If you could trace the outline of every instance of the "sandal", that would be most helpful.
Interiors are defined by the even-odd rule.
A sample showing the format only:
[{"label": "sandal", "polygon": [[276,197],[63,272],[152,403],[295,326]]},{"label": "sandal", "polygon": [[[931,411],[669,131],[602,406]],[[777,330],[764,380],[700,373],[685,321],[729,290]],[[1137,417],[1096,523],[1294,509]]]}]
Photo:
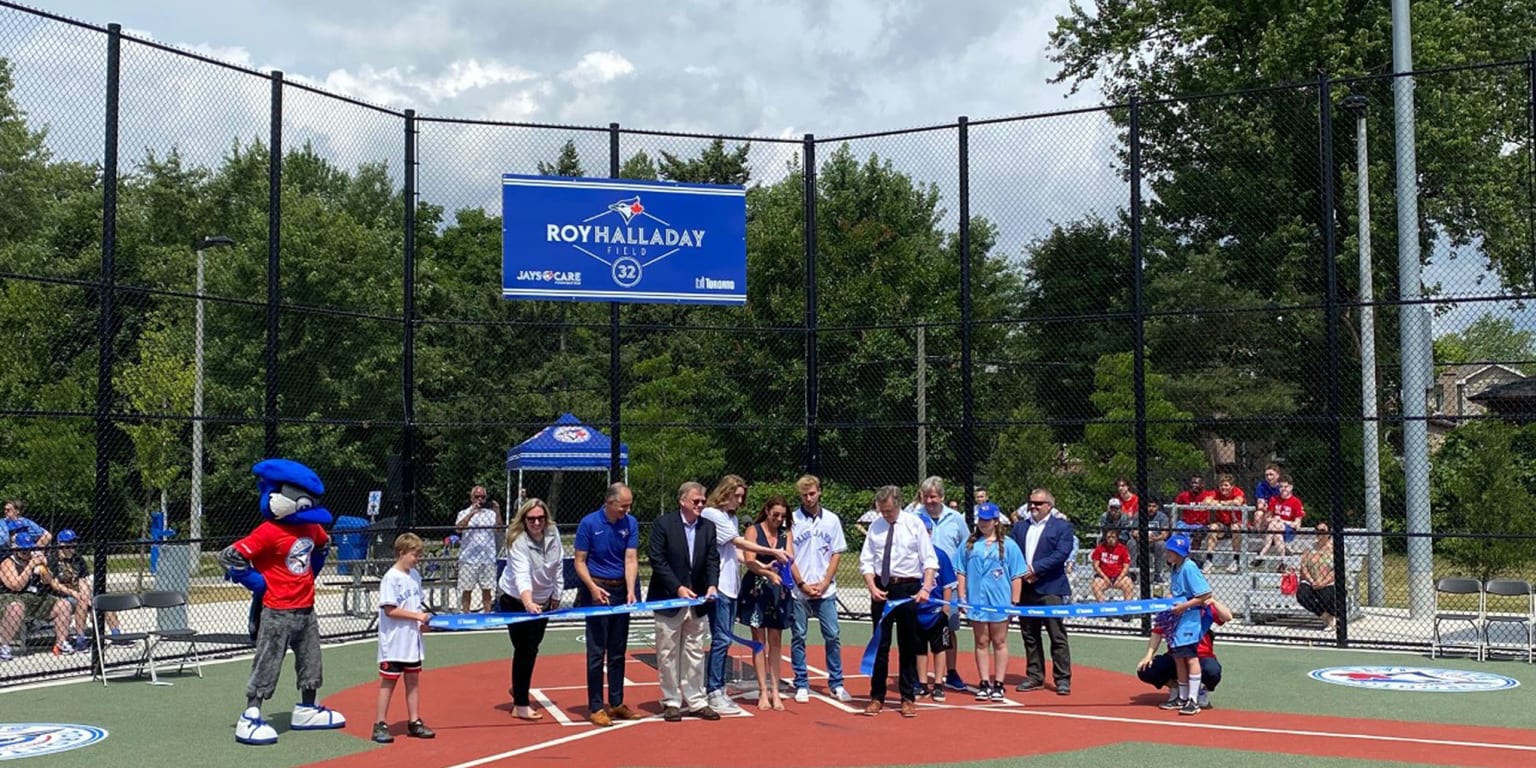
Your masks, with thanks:
[{"label": "sandal", "polygon": [[519,707],[514,710],[514,717],[526,721],[538,721],[544,718],[543,713],[532,709],[531,707],[525,708]]}]

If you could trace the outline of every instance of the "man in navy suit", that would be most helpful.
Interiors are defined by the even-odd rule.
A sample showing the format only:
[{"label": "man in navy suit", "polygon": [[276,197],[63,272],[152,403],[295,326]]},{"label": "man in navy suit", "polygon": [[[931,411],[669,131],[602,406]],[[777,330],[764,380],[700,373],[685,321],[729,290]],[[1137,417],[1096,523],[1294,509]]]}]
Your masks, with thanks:
[{"label": "man in navy suit", "polygon": [[[1027,568],[1019,600],[1019,605],[1061,605],[1072,594],[1068,577],[1075,536],[1070,520],[1053,515],[1054,497],[1048,489],[1036,488],[1029,494],[1028,513],[1013,526],[1011,535],[1024,554]],[[1067,635],[1061,619],[1020,618],[1027,664],[1025,680],[1015,689],[1021,693],[1044,688],[1044,659],[1040,631],[1044,628],[1050,639],[1052,662],[1052,676],[1057,694],[1070,695],[1071,661]]]},{"label": "man in navy suit", "polygon": [[[652,573],[647,596],[647,602],[682,598],[714,598],[719,575],[720,563],[714,523],[702,516],[706,498],[704,486],[696,482],[686,482],[679,489],[679,511],[661,516],[652,526],[648,550]],[[704,683],[705,668],[710,644],[709,605],[656,611],[655,620],[658,670],[664,721],[679,722],[685,713],[708,721],[721,718],[708,704]]]}]

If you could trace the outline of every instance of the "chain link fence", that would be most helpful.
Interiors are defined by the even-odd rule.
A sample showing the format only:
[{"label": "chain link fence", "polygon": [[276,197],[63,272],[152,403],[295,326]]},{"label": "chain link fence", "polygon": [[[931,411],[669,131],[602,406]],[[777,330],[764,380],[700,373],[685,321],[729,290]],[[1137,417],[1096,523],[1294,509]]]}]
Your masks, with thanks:
[{"label": "chain link fence", "polygon": [[[1439,594],[1437,579],[1536,581],[1535,408],[1536,171],[1529,61],[1416,73],[1417,157],[1401,153],[1391,106],[1405,80],[1375,76],[847,136],[740,137],[423,116],[325,92],[306,81],[4,3],[0,10],[0,497],[14,501],[7,528],[75,533],[75,548],[43,547],[84,592],[185,591],[190,607],[112,617],[124,629],[189,624],[209,633],[214,651],[243,649],[248,595],[225,580],[213,557],[257,519],[250,464],[270,454],[302,459],[325,477],[338,549],[318,591],[323,634],[338,639],[371,631],[370,591],[399,530],[423,533],[433,605],[456,607],[454,522],[478,486],[509,516],[523,497],[543,498],[567,535],[614,478],[630,481],[642,523],[671,510],[679,483],[737,473],[751,482],[745,517],[815,473],[850,543],[838,570],[841,609],[858,616],[869,608],[856,563],[874,487],[944,477],[948,504],[968,513],[979,491],[1013,515],[1033,487],[1048,487],[1080,535],[1072,599],[1093,600],[1092,551],[1108,526],[1131,544],[1132,597],[1163,594],[1162,540],[1191,532],[1216,594],[1237,616],[1224,633],[1272,642],[1423,649],[1435,643],[1433,612],[1462,599],[1493,613],[1529,612],[1529,596]],[[500,293],[500,173],[631,178],[746,185],[750,294],[745,308],[504,301]],[[93,653],[72,653],[72,636],[96,631],[89,613],[35,611],[30,598],[7,601],[0,639],[16,659],[0,666],[3,681],[85,672]],[[628,446],[625,465],[592,472],[516,473],[507,451],[566,413]],[[1524,654],[1525,634],[1494,623],[1485,638],[1465,627],[1441,639]],[[1144,622],[1081,620],[1079,631],[1145,633]],[[1394,184],[1411,158],[1419,192],[1405,208]],[[1268,468],[1301,504],[1271,502]],[[1398,243],[1400,216],[1417,242]]]}]

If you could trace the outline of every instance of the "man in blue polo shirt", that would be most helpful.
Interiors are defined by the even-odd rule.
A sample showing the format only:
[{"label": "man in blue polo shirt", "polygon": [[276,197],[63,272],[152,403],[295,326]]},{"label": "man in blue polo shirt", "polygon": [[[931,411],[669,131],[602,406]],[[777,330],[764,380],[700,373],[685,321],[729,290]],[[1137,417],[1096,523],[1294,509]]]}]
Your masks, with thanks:
[{"label": "man in blue polo shirt", "polygon": [[[951,563],[958,559],[963,544],[969,538],[970,530],[963,514],[943,503],[945,489],[942,477],[932,476],[924,480],[919,487],[920,515],[931,521],[931,536],[934,548],[945,553]],[[945,654],[947,672],[944,684],[957,691],[966,691],[967,687],[957,670],[958,650],[951,644]],[[951,611],[946,617],[951,635],[957,634],[961,626],[958,611]]]},{"label": "man in blue polo shirt", "polygon": [[[586,515],[578,525],[574,546],[574,568],[582,586],[578,591],[576,602],[577,607],[637,602],[639,523],[631,514],[632,492],[623,482],[609,485],[602,508]],[[589,702],[589,722],[600,727],[611,726],[614,720],[634,720],[642,717],[623,703],[623,690],[630,617],[628,613],[586,618],[587,686]],[[607,705],[603,700],[603,674],[606,667],[608,678]]]}]

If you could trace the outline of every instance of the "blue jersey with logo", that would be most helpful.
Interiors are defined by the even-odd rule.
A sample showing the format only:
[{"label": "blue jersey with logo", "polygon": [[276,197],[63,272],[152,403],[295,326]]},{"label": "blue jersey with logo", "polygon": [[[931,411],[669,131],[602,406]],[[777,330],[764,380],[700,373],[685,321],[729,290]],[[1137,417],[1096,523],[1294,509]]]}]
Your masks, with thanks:
[{"label": "blue jersey with logo", "polygon": [[623,578],[626,549],[639,549],[638,522],[632,515],[625,514],[615,522],[609,523],[603,509],[599,508],[582,519],[577,528],[574,545],[575,551],[587,553],[587,567],[593,577],[614,580]]},{"label": "blue jersey with logo", "polygon": [[931,628],[943,619],[943,593],[945,589],[954,587],[957,582],[954,568],[948,555],[942,550],[936,548],[935,552],[939,565],[936,576],[936,582],[928,602],[919,604],[917,608],[919,624],[925,628]]},{"label": "blue jersey with logo", "polygon": [[[1211,588],[1200,569],[1192,560],[1186,559],[1170,576],[1170,593],[1175,602],[1183,602],[1198,596],[1210,594]],[[1170,647],[1180,647],[1197,643],[1203,632],[1202,620],[1203,610],[1194,609],[1184,611],[1178,618],[1178,622],[1172,635],[1167,637]]]},{"label": "blue jersey with logo", "polygon": [[[1006,606],[1012,603],[1012,580],[1023,576],[1027,570],[1023,555],[1016,542],[1011,537],[1005,537],[999,542],[980,540],[962,548],[962,556],[957,568],[958,573],[965,574],[967,583],[966,596],[967,602],[973,605]],[[1005,621],[1008,617],[1003,614],[982,613],[973,611],[970,618],[980,621]]]}]

